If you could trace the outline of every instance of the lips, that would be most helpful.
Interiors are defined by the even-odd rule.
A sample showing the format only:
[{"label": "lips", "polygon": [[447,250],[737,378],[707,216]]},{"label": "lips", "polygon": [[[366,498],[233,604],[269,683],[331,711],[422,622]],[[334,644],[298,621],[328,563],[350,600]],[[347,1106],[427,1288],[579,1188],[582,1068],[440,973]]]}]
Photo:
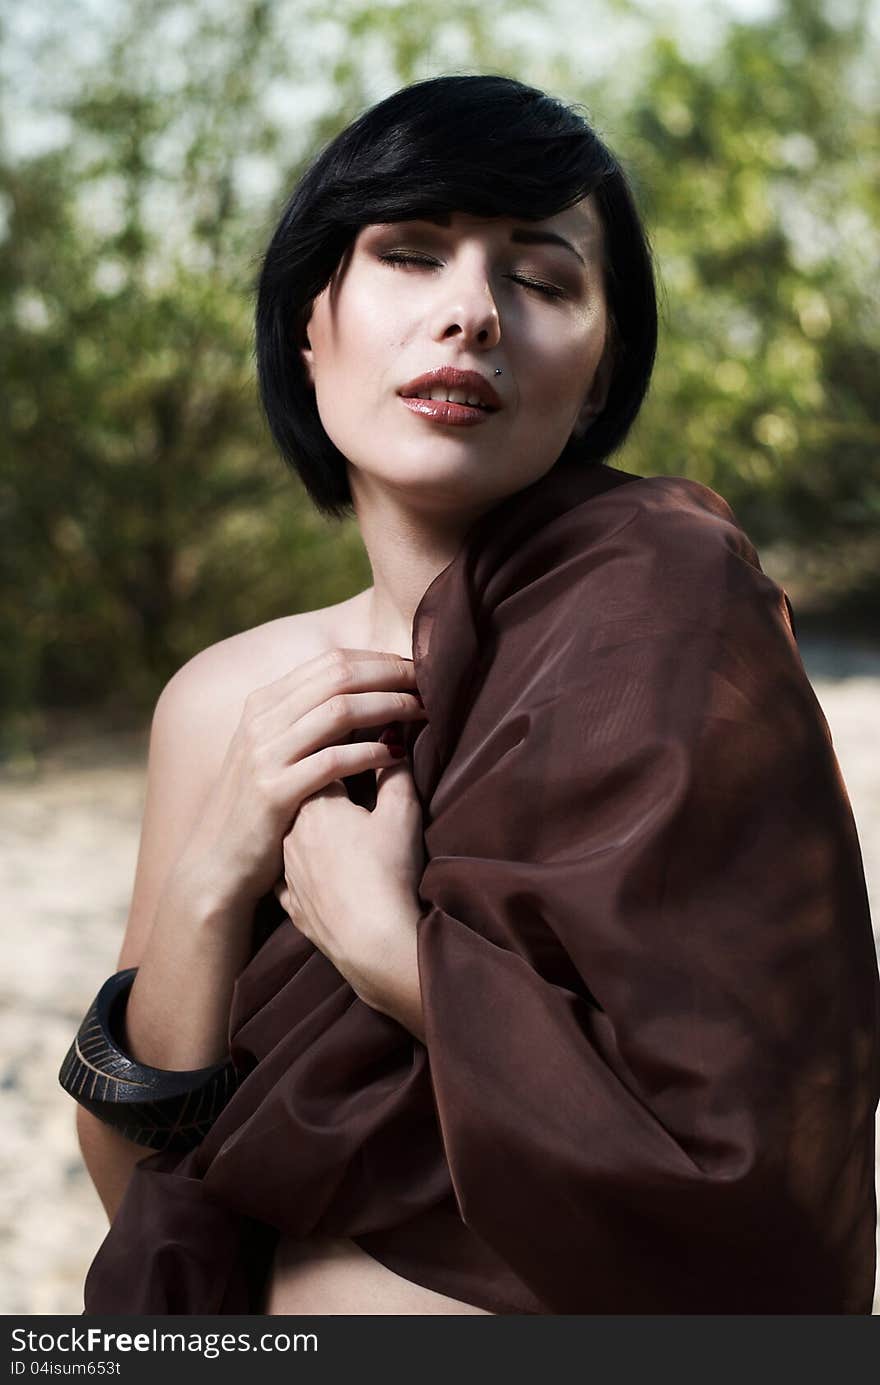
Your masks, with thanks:
[{"label": "lips", "polygon": [[[481,413],[497,412],[502,406],[502,401],[493,387],[483,375],[476,371],[462,370],[449,366],[442,366],[417,377],[400,388],[398,392],[404,399],[412,399],[420,395],[442,392],[444,401],[448,393],[459,396],[451,402],[453,407],[467,410],[471,413],[478,409]],[[437,398],[434,403],[444,402]],[[476,401],[468,405],[467,400]]]},{"label": "lips", "polygon": [[429,421],[447,425],[468,426],[487,424],[497,411],[481,406],[464,405],[444,400],[425,399],[417,397],[402,397],[401,401],[404,407]]}]

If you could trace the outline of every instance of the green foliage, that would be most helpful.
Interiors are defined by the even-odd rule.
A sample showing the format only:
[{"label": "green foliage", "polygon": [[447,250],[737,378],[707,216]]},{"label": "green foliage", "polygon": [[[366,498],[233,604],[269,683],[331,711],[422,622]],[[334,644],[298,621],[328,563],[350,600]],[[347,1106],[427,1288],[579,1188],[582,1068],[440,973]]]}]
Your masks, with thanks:
[{"label": "green foliage", "polygon": [[[632,173],[651,231],[663,290],[661,347],[653,391],[630,445],[615,462],[636,471],[689,474],[724,493],[758,544],[784,539],[806,554],[834,599],[876,600],[878,589],[878,228],[877,65],[864,5],[831,20],[819,0],[786,0],[772,21],[728,25],[710,57],[689,58],[655,6],[606,4],[605,22],[639,21],[643,41],[636,82],[594,70],[588,29],[573,38],[552,4],[350,2],[332,14],[316,3],[140,0],[100,35],[100,57],[78,57],[57,12],[37,59],[51,67],[55,109],[68,123],[68,137],[47,152],[15,153],[8,137],[0,142],[0,363],[4,380],[0,466],[0,710],[8,745],[39,733],[43,708],[99,705],[122,721],[142,721],[167,676],[196,649],[261,620],[341,599],[370,580],[355,525],[328,526],[279,462],[258,412],[252,353],[252,291],[259,255],[284,195],[313,151],[373,100],[405,82],[448,71],[506,71],[584,105]],[[543,18],[543,46],[528,38]]]},{"label": "green foliage", "polygon": [[878,55],[871,55],[863,7],[832,24],[820,2],[789,0],[771,22],[733,25],[709,62],[689,62],[666,36],[655,39],[642,91],[620,116],[619,139],[643,186],[664,293],[663,327],[656,380],[628,461],[636,470],[689,474],[724,493],[757,543],[783,540],[810,555],[840,598],[878,576],[880,493],[877,351],[880,343],[877,272],[880,258],[880,152],[876,138]]}]

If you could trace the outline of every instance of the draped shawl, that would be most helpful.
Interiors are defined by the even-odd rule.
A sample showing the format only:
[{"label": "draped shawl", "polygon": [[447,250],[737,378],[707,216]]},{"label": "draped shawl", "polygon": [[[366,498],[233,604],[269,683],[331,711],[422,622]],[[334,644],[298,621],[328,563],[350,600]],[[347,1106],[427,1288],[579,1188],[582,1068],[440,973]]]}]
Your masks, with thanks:
[{"label": "draped shawl", "polygon": [[[253,954],[234,985],[229,1046],[243,1081],[201,1144],[187,1153],[158,1152],[139,1163],[85,1281],[86,1313],[259,1313],[279,1234],[351,1236],[364,1251],[407,1279],[497,1313],[870,1313],[875,1268],[874,1113],[880,1091],[880,987],[857,831],[827,724],[801,663],[787,593],[769,578],[726,501],[694,480],[559,465],[482,516],[420,601],[413,620],[413,661],[428,720],[407,730],[413,775],[423,814],[426,859],[417,929],[426,1043],[358,998],[334,965],[265,898],[256,909]],[[370,773],[344,781],[354,801],[370,805]]]}]

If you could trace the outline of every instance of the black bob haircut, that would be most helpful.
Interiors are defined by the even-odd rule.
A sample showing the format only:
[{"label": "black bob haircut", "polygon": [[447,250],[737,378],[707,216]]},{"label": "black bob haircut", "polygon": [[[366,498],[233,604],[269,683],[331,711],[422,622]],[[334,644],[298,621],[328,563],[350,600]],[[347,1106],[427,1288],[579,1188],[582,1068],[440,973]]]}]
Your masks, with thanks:
[{"label": "black bob haircut", "polygon": [[296,471],[320,513],[338,519],[354,514],[345,458],[325,432],[300,353],[313,301],[325,288],[362,226],[455,212],[537,221],[552,216],[592,193],[601,220],[604,283],[610,318],[613,371],[605,407],[582,435],[572,434],[559,458],[598,465],[622,444],[642,404],[653,368],[657,338],[657,305],[650,249],[626,175],[612,153],[578,112],[539,90],[502,75],[447,75],[410,84],[377,103],[344,128],[310,163],[284,207],[261,264],[256,287],[255,348],[260,398],[271,433],[283,458]]}]

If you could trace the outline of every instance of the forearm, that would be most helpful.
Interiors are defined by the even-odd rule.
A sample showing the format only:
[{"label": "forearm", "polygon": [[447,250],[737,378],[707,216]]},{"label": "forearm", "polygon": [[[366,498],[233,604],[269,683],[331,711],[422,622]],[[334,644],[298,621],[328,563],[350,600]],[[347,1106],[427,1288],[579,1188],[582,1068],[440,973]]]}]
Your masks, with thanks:
[{"label": "forearm", "polygon": [[253,907],[246,912],[212,902],[205,889],[191,876],[173,878],[160,901],[149,942],[142,958],[126,1006],[124,1032],[119,1036],[130,1056],[147,1065],[163,1069],[189,1069],[209,1066],[228,1057],[228,1029],[231,998],[236,979],[250,956]]},{"label": "forearm", "polygon": [[108,1218],[112,1223],[130,1177],[138,1162],[156,1152],[149,1147],[135,1144],[78,1104],[76,1110],[76,1132],[83,1161]]},{"label": "forearm", "polygon": [[372,1007],[396,1020],[421,1042],[426,1042],[418,958],[417,922],[419,915],[418,906],[404,907],[389,922],[387,940],[372,960],[371,976],[356,988],[362,999]]},{"label": "forearm", "polygon": [[[253,910],[236,914],[213,907],[193,881],[171,880],[160,901],[149,942],[140,963],[128,1001],[124,1031],[117,1036],[126,1053],[143,1063],[166,1070],[205,1067],[227,1057],[229,1012],[234,981],[249,958]],[[151,1147],[132,1142],[83,1107],[77,1106],[76,1122],[78,1139],[84,1163],[111,1222],[136,1164],[155,1152]]]}]

